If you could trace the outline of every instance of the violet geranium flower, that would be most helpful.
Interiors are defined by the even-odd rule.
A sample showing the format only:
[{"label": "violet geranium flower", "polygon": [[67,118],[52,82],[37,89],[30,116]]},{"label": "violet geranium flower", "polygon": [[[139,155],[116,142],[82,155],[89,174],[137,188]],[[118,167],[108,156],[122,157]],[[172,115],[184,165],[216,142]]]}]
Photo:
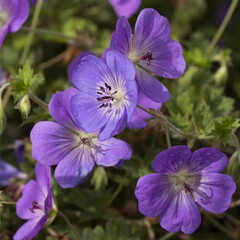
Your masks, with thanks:
[{"label": "violet geranium flower", "polygon": [[70,100],[75,94],[79,92],[77,89],[71,88],[68,90],[54,94],[49,104],[49,110],[51,115],[56,122],[46,121],[38,122],[31,131],[32,151],[33,158],[40,163],[44,165],[57,165],[55,172],[55,178],[59,185],[64,188],[72,188],[84,182],[89,176],[91,174],[95,164],[105,167],[119,166],[122,161],[130,159],[132,154],[131,147],[123,141],[113,138],[103,141],[98,140],[96,132],[87,134],[78,128],[69,110],[69,104]]},{"label": "violet geranium flower", "polygon": [[19,30],[19,29],[23,24],[26,20],[29,14],[29,4],[27,0],[0,0],[0,49],[1,47],[5,37],[8,32],[15,32]]},{"label": "violet geranium flower", "polygon": [[168,20],[153,9],[144,9],[140,13],[136,22],[134,35],[132,37],[132,31],[130,25],[125,17],[120,17],[117,23],[115,31],[112,36],[110,46],[111,50],[116,50],[129,57],[135,66],[136,70],[136,80],[138,85],[145,95],[154,101],[162,103],[168,101],[170,96],[169,93],[162,83],[149,73],[150,72],[162,77],[174,79],[180,77],[184,72],[186,65],[185,61],[182,55],[182,48],[180,44],[172,39],[170,39],[171,29]]},{"label": "violet geranium flower", "polygon": [[138,9],[140,7],[141,3],[142,0],[109,0],[109,1],[113,8],[115,12],[118,17],[125,16],[127,18],[128,18],[134,14]]},{"label": "violet geranium flower", "polygon": [[[137,107],[136,107],[133,114],[131,119],[127,126],[129,128],[136,129],[143,128],[147,125],[147,121],[145,120],[152,118],[152,116],[144,111]],[[139,89],[138,90],[138,104],[143,107],[146,108],[151,108],[157,110],[161,109],[162,103],[157,103],[153,101],[149,98]]]},{"label": "violet geranium flower", "polygon": [[16,168],[10,164],[2,160],[0,160],[0,184],[1,186],[5,186],[9,185],[10,181],[15,178],[22,179],[26,178],[28,176],[25,173],[21,172]]},{"label": "violet geranium flower", "polygon": [[56,208],[53,199],[51,189],[51,171],[50,167],[41,165],[37,163],[35,170],[36,177],[36,181],[31,180],[23,186],[22,191],[22,197],[18,201],[16,205],[16,212],[19,217],[28,221],[20,227],[13,237],[14,240],[20,240],[27,239],[29,240],[35,237],[44,226],[47,223],[53,220],[56,214]]},{"label": "violet geranium flower", "polygon": [[159,216],[160,225],[169,232],[174,232],[181,231],[186,234],[191,234],[198,228],[201,222],[201,215],[197,203],[203,208],[212,213],[218,214],[222,213],[228,209],[231,203],[232,196],[236,189],[236,185],[230,176],[219,173],[226,168],[229,162],[227,156],[215,148],[203,148],[191,153],[190,149],[186,146],[174,146],[160,153],[155,159],[152,164],[153,170],[158,172],[141,177],[138,181],[135,194],[139,202],[139,211],[144,215],[151,217]]},{"label": "violet geranium flower", "polygon": [[127,123],[130,121],[137,102],[137,87],[135,79],[135,69],[129,58],[128,58],[117,51],[108,51],[106,54],[106,63],[94,56],[89,55],[83,58],[80,64],[74,69],[72,79],[73,84],[81,91],[71,99],[70,108],[72,114],[78,126],[87,133],[95,132],[95,131],[100,130],[98,137],[100,141],[109,139],[116,134],[120,132],[125,128]]}]

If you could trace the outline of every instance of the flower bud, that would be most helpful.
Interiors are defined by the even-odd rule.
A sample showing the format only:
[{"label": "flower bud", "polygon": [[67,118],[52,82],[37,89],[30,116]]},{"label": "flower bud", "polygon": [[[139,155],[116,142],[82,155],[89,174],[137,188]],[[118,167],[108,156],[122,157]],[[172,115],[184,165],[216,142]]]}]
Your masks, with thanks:
[{"label": "flower bud", "polygon": [[27,94],[21,99],[20,100],[16,107],[21,112],[22,116],[23,119],[27,119],[28,116],[31,108],[31,106],[28,95]]}]

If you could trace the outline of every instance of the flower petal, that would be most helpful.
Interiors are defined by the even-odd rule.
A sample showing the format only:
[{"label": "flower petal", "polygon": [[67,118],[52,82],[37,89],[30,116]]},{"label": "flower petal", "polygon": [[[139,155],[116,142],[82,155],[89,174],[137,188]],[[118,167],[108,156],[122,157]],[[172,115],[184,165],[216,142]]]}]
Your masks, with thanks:
[{"label": "flower petal", "polygon": [[[136,107],[134,111],[131,119],[127,126],[129,128],[136,129],[145,127],[147,123],[145,120],[151,118],[152,118],[152,116],[144,111],[137,107]],[[143,107],[146,108],[151,108],[157,110],[159,110],[160,109],[162,105],[161,103],[157,103],[153,101],[144,94],[140,88],[138,90],[138,104]]]},{"label": "flower petal", "polygon": [[126,16],[124,17],[128,18],[134,14],[140,6],[141,4],[141,0],[127,0],[129,1],[123,0],[109,0],[110,4],[113,6],[114,10],[115,11],[117,16],[121,17],[122,16]]},{"label": "flower petal", "polygon": [[155,45],[156,40],[162,44],[160,46],[165,43],[169,40],[171,34],[171,30],[170,25],[167,18],[164,17],[159,14],[156,10],[152,9],[145,9],[143,10],[142,10],[138,17],[135,25],[135,29],[133,41],[133,45],[134,51],[140,52],[143,50],[151,50],[151,46]]},{"label": "flower petal", "polygon": [[168,208],[172,198],[174,195],[174,191],[173,184],[166,175],[164,175],[157,173],[152,173],[154,174],[149,174],[140,178],[137,183],[137,188],[136,186],[135,194],[139,202],[139,211],[144,215],[150,217],[154,217],[158,216],[162,213],[164,213],[167,208]]},{"label": "flower petal", "polygon": [[217,148],[209,147],[205,147],[207,148],[202,148],[194,152],[190,163],[190,171],[194,173],[197,172],[205,172],[207,173],[214,172],[214,173],[223,171],[227,166],[229,162],[229,161],[226,155],[218,150]]},{"label": "flower petal", "polygon": [[34,218],[28,221],[21,226],[18,230],[13,237],[14,240],[18,240],[29,239],[29,240],[35,237],[40,231],[43,227],[47,221],[47,217],[45,216],[41,218]]},{"label": "flower petal", "polygon": [[228,209],[231,203],[232,196],[236,189],[236,185],[233,180],[230,176],[218,173],[209,173],[202,175],[199,181],[196,181],[193,194],[197,201],[199,205],[208,211],[213,213],[218,214],[222,213]]},{"label": "flower petal", "polygon": [[49,111],[54,120],[58,123],[64,126],[73,130],[78,131],[78,127],[77,127],[75,122],[71,114],[69,106],[71,98],[79,92],[76,88],[70,88],[62,92],[57,92],[57,93],[53,95],[52,99],[50,100],[49,107]]},{"label": "flower petal", "polygon": [[36,179],[37,183],[41,186],[42,191],[46,197],[50,192],[51,194],[51,167],[42,165],[38,163],[36,163],[35,170]]},{"label": "flower petal", "polygon": [[94,153],[94,157],[96,164],[101,166],[108,167],[117,165],[120,161],[121,160],[128,160],[131,158],[132,154],[132,150],[130,146],[125,142],[121,140],[113,138],[111,138],[111,139],[103,141],[99,141],[95,139],[94,138],[92,142],[95,149]]},{"label": "flower petal", "polygon": [[82,58],[85,58],[83,57],[90,55],[94,55],[95,57],[95,54],[91,51],[85,51],[81,53],[75,58],[73,60],[68,67],[68,77],[70,82],[72,83],[72,76],[74,68],[81,63]]},{"label": "flower petal", "polygon": [[182,232],[186,234],[190,234],[194,232],[200,225],[201,221],[201,215],[198,207],[196,203],[190,193],[186,193],[183,191],[179,190],[178,194],[175,195],[175,196],[169,204],[169,208],[162,214],[161,214],[159,218],[160,222],[160,225],[165,229],[170,232],[177,232],[181,230]]},{"label": "flower petal", "polygon": [[35,160],[44,165],[55,165],[59,163],[72,149],[76,145],[77,141],[76,135],[70,131],[66,128],[57,123],[48,121],[37,122],[33,128],[30,135],[31,140],[32,144],[32,155]]},{"label": "flower petal", "polygon": [[101,86],[102,86],[106,83],[111,86],[111,81],[113,78],[111,72],[107,66],[102,60],[97,57],[92,55],[85,56],[87,57],[82,58],[81,63],[74,68],[72,76],[72,81],[73,85],[83,92],[87,93],[92,96],[98,96],[97,91],[99,91]]},{"label": "flower petal", "polygon": [[175,146],[163,151],[159,154],[157,156],[152,163],[152,169],[157,172],[166,174],[177,173],[181,170],[184,169],[188,169],[189,162],[191,161],[191,157],[192,155],[191,151],[188,147],[184,145],[179,145],[181,146]]},{"label": "flower petal", "polygon": [[37,201],[39,205],[43,206],[44,208],[44,204],[46,196],[41,187],[38,183],[33,180],[30,180],[28,183],[23,186],[22,191],[22,196],[17,202],[16,206],[16,210],[17,216],[23,219],[30,219],[38,217],[42,217],[44,214],[45,213],[41,210],[37,210],[34,212],[31,211],[30,208],[32,206],[32,202],[35,201]]},{"label": "flower petal", "polygon": [[73,116],[79,128],[80,128],[87,133],[91,133],[96,131],[103,127],[109,119],[111,114],[108,108],[100,108],[102,102],[97,101],[97,97],[93,97],[83,92],[79,92],[79,93],[72,97],[70,104],[70,109]]},{"label": "flower petal", "polygon": [[106,52],[106,63],[110,70],[111,70],[113,77],[114,75],[113,81],[115,82],[116,86],[122,86],[126,84],[126,83],[130,81],[135,82],[135,68],[133,64],[129,58],[123,55],[117,51],[113,50]]},{"label": "flower petal", "polygon": [[156,75],[166,78],[175,79],[181,77],[184,72],[186,67],[186,63],[183,56],[182,55],[182,49],[181,45],[177,42],[171,39],[170,38],[167,44],[156,44],[159,46],[156,48],[152,48],[152,49],[149,47],[152,53],[152,58],[153,58],[150,62],[146,61],[142,61],[141,60],[140,65]]},{"label": "flower petal", "polygon": [[10,16],[11,20],[10,25],[10,32],[14,32],[18,31],[23,24],[26,20],[28,18],[29,12],[29,4],[27,0],[18,0],[16,1],[11,1],[11,5]]},{"label": "flower petal", "polygon": [[110,48],[113,50],[116,50],[125,55],[127,55],[129,54],[131,50],[132,40],[132,32],[131,27],[127,19],[124,16],[119,18],[116,25],[116,29],[112,35],[110,44]]},{"label": "flower petal", "polygon": [[154,101],[160,103],[166,102],[169,100],[170,96],[170,95],[167,89],[161,82],[151,75],[142,69],[136,66],[136,78],[138,85],[145,95]]},{"label": "flower petal", "polygon": [[72,188],[84,182],[89,176],[90,175],[95,164],[92,154],[87,145],[81,145],[70,152],[57,166],[55,172],[55,178],[59,185],[63,188]]}]

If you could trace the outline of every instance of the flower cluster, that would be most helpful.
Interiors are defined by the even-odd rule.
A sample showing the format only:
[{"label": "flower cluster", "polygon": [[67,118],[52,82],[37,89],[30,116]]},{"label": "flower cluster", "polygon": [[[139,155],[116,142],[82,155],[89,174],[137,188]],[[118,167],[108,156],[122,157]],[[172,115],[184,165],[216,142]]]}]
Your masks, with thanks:
[{"label": "flower cluster", "polygon": [[[23,188],[23,195],[17,204],[17,215],[21,218],[29,220],[15,234],[14,239],[32,239],[50,219],[55,208],[51,191],[51,181],[50,166],[57,165],[55,169],[55,180],[63,188],[73,188],[86,181],[92,173],[95,165],[106,167],[121,167],[132,155],[132,149],[127,143],[113,137],[127,128],[141,128],[146,126],[146,120],[152,116],[137,107],[137,103],[146,108],[160,109],[161,105],[169,100],[170,95],[168,90],[155,76],[173,79],[179,78],[184,72],[186,66],[181,45],[170,37],[171,31],[168,20],[153,9],[144,9],[138,16],[133,34],[127,19],[133,12],[128,12],[118,20],[115,31],[112,36],[110,46],[100,59],[92,52],[81,53],[70,65],[68,69],[69,80],[73,86],[65,91],[56,93],[52,97],[48,106],[50,114],[54,121],[41,121],[35,124],[31,132],[32,156],[37,161],[36,168],[36,181],[30,181]],[[221,213],[227,210],[236,187],[231,177],[218,173],[228,166],[228,158],[216,148],[202,148],[192,154],[189,148],[185,146],[176,146],[160,153],[152,163],[152,167],[155,173],[144,176],[139,179],[135,193],[139,201],[139,209],[142,214],[151,217],[159,216],[161,226],[171,232],[180,231],[189,234],[196,230],[200,225],[201,217],[197,203],[202,207],[213,213]],[[5,37],[7,31],[16,31],[26,19],[28,12],[28,4],[25,9],[18,17],[8,6],[9,10],[3,20],[1,40]],[[141,3],[141,0],[128,2],[134,5],[134,12]],[[7,3],[19,2],[0,0],[0,4],[7,9]],[[112,4],[121,5],[123,1],[112,1]],[[121,15],[121,9],[117,13]]]}]

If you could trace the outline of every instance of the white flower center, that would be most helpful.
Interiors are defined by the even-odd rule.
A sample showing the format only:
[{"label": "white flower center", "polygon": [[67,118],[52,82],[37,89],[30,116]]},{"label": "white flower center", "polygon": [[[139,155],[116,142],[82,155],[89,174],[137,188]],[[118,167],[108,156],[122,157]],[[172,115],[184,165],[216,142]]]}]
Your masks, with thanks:
[{"label": "white flower center", "polygon": [[3,6],[0,6],[1,10],[0,8],[0,29],[1,29],[7,24],[9,16],[9,13],[5,10],[1,7]]}]

